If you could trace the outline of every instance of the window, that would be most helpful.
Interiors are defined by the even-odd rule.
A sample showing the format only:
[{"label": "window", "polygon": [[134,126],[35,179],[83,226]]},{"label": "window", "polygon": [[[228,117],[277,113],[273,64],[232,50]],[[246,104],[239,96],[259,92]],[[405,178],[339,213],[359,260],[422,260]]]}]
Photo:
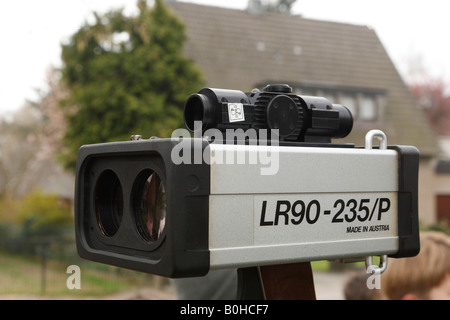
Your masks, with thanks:
[{"label": "window", "polygon": [[362,95],[359,100],[359,112],[358,116],[360,120],[365,121],[373,121],[377,119],[377,115],[376,104],[375,96]]},{"label": "window", "polygon": [[343,105],[349,109],[353,116],[354,118],[356,115],[356,110],[357,112],[356,106],[355,97],[351,96],[353,95],[344,94],[340,96],[339,103]]},{"label": "window", "polygon": [[265,51],[266,47],[265,43],[263,42],[257,42],[256,46],[257,50],[258,51],[262,52]]}]

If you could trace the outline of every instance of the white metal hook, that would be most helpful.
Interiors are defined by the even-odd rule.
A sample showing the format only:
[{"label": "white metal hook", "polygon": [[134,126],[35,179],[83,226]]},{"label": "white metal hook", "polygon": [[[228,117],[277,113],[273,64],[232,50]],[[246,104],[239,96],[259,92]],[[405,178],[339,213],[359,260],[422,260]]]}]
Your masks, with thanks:
[{"label": "white metal hook", "polygon": [[380,148],[384,150],[387,149],[387,139],[386,135],[383,131],[379,130],[371,130],[366,134],[365,139],[365,149],[369,149],[369,150],[373,148],[373,138],[377,138],[379,140]]},{"label": "white metal hook", "polygon": [[369,273],[373,275],[378,275],[383,273],[387,268],[388,261],[388,257],[387,255],[384,255],[380,256],[380,262],[378,266],[374,265],[373,264],[373,258],[372,256],[366,257],[365,261],[367,274],[368,273]]}]

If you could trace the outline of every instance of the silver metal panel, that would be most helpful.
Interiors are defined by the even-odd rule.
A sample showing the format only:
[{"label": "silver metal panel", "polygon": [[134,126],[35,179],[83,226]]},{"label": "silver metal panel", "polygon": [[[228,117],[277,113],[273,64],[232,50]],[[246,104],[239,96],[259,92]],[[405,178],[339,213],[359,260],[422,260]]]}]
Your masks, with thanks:
[{"label": "silver metal panel", "polygon": [[211,269],[214,269],[263,265],[292,263],[294,262],[315,261],[332,259],[361,257],[371,255],[377,255],[392,254],[398,251],[398,237],[389,237],[380,239],[362,239],[357,241],[353,240],[345,241],[310,243],[305,243],[274,246],[258,246],[216,249],[211,249],[210,253]]},{"label": "silver metal panel", "polygon": [[[369,255],[393,254],[398,251],[397,222],[397,155],[395,151],[385,150],[304,148],[281,148],[279,154],[279,170],[277,175],[261,175],[259,171],[263,165],[253,164],[211,164],[211,185],[209,227],[209,244],[212,268],[221,268],[341,258],[359,257]],[[217,146],[211,145],[211,157],[217,152],[236,150],[243,146]],[[257,152],[257,147],[243,147],[253,152]]]},{"label": "silver metal panel", "polygon": [[[210,228],[209,243],[212,267],[225,267],[245,265],[255,263],[259,265],[277,262],[309,261],[360,256],[370,254],[390,254],[398,251],[397,225],[397,202],[396,193],[328,193],[330,194],[264,195],[210,195]],[[304,207],[298,206],[295,211],[299,213],[302,208],[304,213],[301,223],[293,224],[300,220],[290,212],[279,216],[277,223],[275,218],[277,198],[292,203],[303,201]],[[340,199],[347,203],[354,200],[357,206],[350,205],[337,216],[342,206],[334,206]],[[308,219],[307,206],[315,201],[322,207],[311,206]],[[389,200],[389,208],[385,205],[380,205],[380,199]],[[261,225],[263,212],[266,225]],[[341,219],[341,222],[333,222],[333,219]],[[287,207],[282,207],[280,211],[286,211]],[[354,206],[356,217],[351,211]],[[348,223],[347,218],[355,219]]]},{"label": "silver metal panel", "polygon": [[[210,146],[211,168],[211,194],[225,194],[272,193],[276,189],[280,193],[306,193],[323,192],[325,188],[327,192],[353,192],[357,190],[362,191],[384,192],[397,190],[397,153],[393,150],[368,150],[362,149],[287,147],[270,147],[231,145],[212,145]],[[238,162],[240,158],[242,165]]]},{"label": "silver metal panel", "polygon": [[210,214],[209,223],[209,248],[221,248],[247,246],[253,245],[253,202],[253,195],[238,196],[234,195],[225,195],[219,196],[211,194],[209,210]]}]

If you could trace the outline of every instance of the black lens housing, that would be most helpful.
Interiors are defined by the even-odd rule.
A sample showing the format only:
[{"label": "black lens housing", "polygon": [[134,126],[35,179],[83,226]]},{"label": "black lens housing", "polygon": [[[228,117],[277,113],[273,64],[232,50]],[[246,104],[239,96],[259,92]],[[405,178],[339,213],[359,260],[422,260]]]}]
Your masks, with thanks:
[{"label": "black lens housing", "polygon": [[[175,164],[172,160],[172,151],[179,143],[176,139],[152,139],[146,140],[87,145],[80,148],[78,154],[75,199],[75,216],[77,249],[81,258],[140,271],[148,272],[173,278],[199,276],[205,275],[209,271],[208,230],[208,202],[210,190],[210,175],[209,166],[203,164]],[[149,178],[158,176],[159,186],[163,188],[158,195],[161,204],[165,204],[165,214],[159,218],[160,225],[153,230],[146,225],[146,217],[138,210],[146,190],[152,190],[147,183]],[[195,145],[203,150],[209,145],[206,141],[198,139]],[[121,188],[123,201],[118,201],[115,197]],[[95,214],[100,203],[101,215]],[[192,154],[194,154],[194,143],[192,142]]]}]

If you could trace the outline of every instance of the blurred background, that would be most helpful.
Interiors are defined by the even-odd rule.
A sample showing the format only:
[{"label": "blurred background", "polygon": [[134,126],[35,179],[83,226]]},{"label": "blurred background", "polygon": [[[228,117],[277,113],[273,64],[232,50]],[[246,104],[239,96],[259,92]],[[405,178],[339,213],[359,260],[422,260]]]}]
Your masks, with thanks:
[{"label": "blurred background", "polygon": [[[389,144],[413,145],[420,149],[419,206],[421,229],[449,232],[450,210],[450,45],[446,39],[446,30],[450,30],[444,0],[387,1],[325,0],[130,1],[120,0],[25,0],[0,3],[0,228],[0,298],[119,298],[174,299],[172,284],[166,279],[80,260],[76,254],[73,223],[74,177],[77,149],[84,144],[128,140],[131,135],[169,137],[174,129],[183,127],[182,109],[188,96],[205,86],[246,91],[272,83],[289,83],[297,94],[324,96],[333,102],[346,105],[355,117],[354,131],[344,140],[361,146],[366,132],[377,127],[387,134]],[[345,267],[326,262],[318,262],[314,265],[318,298],[341,299],[346,274],[359,266]],[[66,285],[68,265],[79,265],[82,271],[82,290],[69,290]]]}]

